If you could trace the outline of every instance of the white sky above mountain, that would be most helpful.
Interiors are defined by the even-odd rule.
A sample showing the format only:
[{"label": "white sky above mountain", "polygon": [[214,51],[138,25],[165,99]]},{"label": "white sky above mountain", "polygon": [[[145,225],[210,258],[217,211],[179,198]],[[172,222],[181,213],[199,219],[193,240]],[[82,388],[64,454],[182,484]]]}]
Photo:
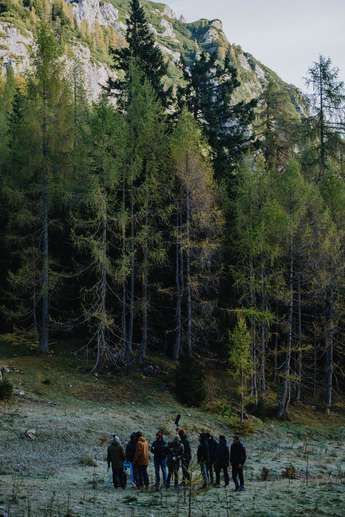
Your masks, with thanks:
[{"label": "white sky above mountain", "polygon": [[231,43],[240,44],[244,50],[252,53],[255,57],[278,73],[284,80],[294,84],[305,90],[304,78],[311,63],[318,58],[320,53],[331,58],[334,65],[340,68],[341,79],[345,80],[345,0],[166,0],[167,4],[174,9],[177,15],[182,15],[189,21],[194,21],[201,18],[213,19],[218,18],[223,21],[225,32]]}]

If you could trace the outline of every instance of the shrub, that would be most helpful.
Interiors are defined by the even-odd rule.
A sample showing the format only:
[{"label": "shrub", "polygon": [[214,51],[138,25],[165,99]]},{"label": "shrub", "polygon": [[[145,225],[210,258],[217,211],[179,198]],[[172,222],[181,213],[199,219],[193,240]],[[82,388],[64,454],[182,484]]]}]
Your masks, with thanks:
[{"label": "shrub", "polygon": [[201,366],[194,358],[184,357],[180,361],[176,371],[176,397],[180,402],[189,406],[200,406],[206,397],[205,375]]},{"label": "shrub", "polygon": [[80,464],[84,466],[95,467],[97,466],[97,463],[95,459],[88,455],[84,455],[80,460]]},{"label": "shrub", "polygon": [[13,394],[13,385],[7,380],[4,380],[0,381],[0,400],[9,400],[12,398]]}]

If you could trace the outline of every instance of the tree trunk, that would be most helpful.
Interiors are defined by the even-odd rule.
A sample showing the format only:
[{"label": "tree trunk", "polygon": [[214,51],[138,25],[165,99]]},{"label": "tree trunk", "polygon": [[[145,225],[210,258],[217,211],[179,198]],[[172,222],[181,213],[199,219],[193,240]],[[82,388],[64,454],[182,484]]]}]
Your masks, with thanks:
[{"label": "tree trunk", "polygon": [[318,375],[317,366],[317,340],[315,336],[314,337],[314,344],[313,353],[314,357],[313,374],[313,399],[316,400],[317,392],[317,373]]},{"label": "tree trunk", "polygon": [[[260,374],[260,389],[261,393],[265,392],[266,388],[266,333],[266,329],[264,321],[261,325],[261,351]],[[262,308],[263,312],[266,308],[265,303],[265,298],[264,275],[264,267],[262,263],[261,272],[261,286]]]},{"label": "tree trunk", "polygon": [[326,166],[325,145],[325,124],[324,101],[324,91],[323,74],[321,62],[320,61],[320,66],[319,70],[320,76],[320,82],[319,86],[320,90],[320,176],[321,178],[324,174]]},{"label": "tree trunk", "polygon": [[135,237],[134,205],[134,191],[133,193],[134,186],[132,180],[131,191],[131,197],[130,201],[131,207],[131,236],[130,243],[131,265],[130,289],[129,312],[129,323],[128,340],[127,351],[130,356],[133,352],[133,337],[134,327],[135,293],[135,245],[134,241]]},{"label": "tree trunk", "polygon": [[326,359],[326,405],[327,413],[329,414],[332,406],[333,400],[333,386],[334,364],[334,333],[333,310],[333,293],[331,293],[329,298],[327,302],[326,315],[326,333],[325,337]]},{"label": "tree trunk", "polygon": [[[125,271],[123,271],[122,288],[122,347],[124,347],[126,368],[128,368],[129,364],[130,356],[130,352],[128,348],[127,333],[127,276],[125,275]],[[126,204],[126,187],[125,180],[123,177],[122,190],[122,215],[123,219],[122,226],[122,258],[123,264],[125,264],[126,258],[126,224],[125,220]]]},{"label": "tree trunk", "polygon": [[[252,342],[252,354],[253,368],[251,386],[251,396],[255,398],[255,403],[258,404],[258,398],[257,375],[257,349],[256,336],[257,332],[256,325],[256,321],[254,317],[251,320]],[[251,305],[253,309],[256,308],[255,291],[255,277],[253,263],[251,258],[250,265],[250,291]]]},{"label": "tree trunk", "polygon": [[191,194],[187,193],[186,206],[186,212],[187,222],[186,220],[187,244],[186,262],[187,270],[187,354],[190,358],[192,355],[192,298],[191,275],[191,269],[190,230],[190,218],[191,214],[190,199],[190,195]]},{"label": "tree trunk", "polygon": [[[145,240],[143,252],[143,263],[142,286],[142,335],[140,357],[140,362],[143,363],[146,357],[147,349],[148,325],[148,265],[148,244],[147,240],[149,235],[145,235]],[[146,206],[145,224],[146,232],[148,231],[148,219],[147,208]]]},{"label": "tree trunk", "polygon": [[174,352],[173,356],[175,361],[179,360],[181,351],[182,331],[182,296],[181,273],[180,261],[181,257],[181,250],[180,233],[181,229],[180,212],[180,208],[179,204],[177,208],[176,221],[176,255],[175,259],[176,263],[175,279],[176,283],[176,332]]},{"label": "tree trunk", "polygon": [[47,133],[48,129],[47,124],[47,102],[46,98],[47,96],[45,93],[44,98],[45,109],[44,107],[42,126],[42,148],[43,162],[42,195],[41,199],[42,207],[42,250],[41,254],[42,260],[42,274],[41,297],[41,309],[40,342],[40,350],[46,354],[49,350],[49,206],[49,198],[48,143],[48,138]]},{"label": "tree trunk", "polygon": [[284,375],[283,388],[278,410],[278,417],[282,418],[287,416],[290,401],[291,393],[290,379],[291,363],[292,348],[293,334],[293,321],[294,299],[293,279],[294,277],[294,264],[293,243],[293,239],[291,235],[290,248],[290,261],[289,284],[290,297],[289,304],[289,331],[287,349],[285,362]]},{"label": "tree trunk", "polygon": [[299,273],[298,278],[298,374],[297,397],[297,401],[301,401],[302,387],[303,365],[302,337],[302,319],[301,296],[301,278]]},{"label": "tree trunk", "polygon": [[107,309],[106,305],[107,289],[107,270],[106,266],[107,250],[107,210],[106,205],[103,208],[104,212],[102,216],[102,256],[101,269],[100,292],[100,298],[99,311],[100,315],[97,333],[97,357],[94,371],[102,368],[107,360],[107,344],[106,327]]}]

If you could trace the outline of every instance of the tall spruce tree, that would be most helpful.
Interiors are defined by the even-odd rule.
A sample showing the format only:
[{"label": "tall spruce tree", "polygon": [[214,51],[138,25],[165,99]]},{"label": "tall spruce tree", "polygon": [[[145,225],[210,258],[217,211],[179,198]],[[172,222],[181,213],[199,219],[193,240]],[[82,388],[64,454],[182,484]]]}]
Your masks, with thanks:
[{"label": "tall spruce tree", "polygon": [[112,49],[111,52],[113,59],[113,68],[119,78],[114,80],[109,77],[108,86],[109,92],[117,98],[123,108],[130,100],[128,97],[128,83],[130,80],[130,70],[131,64],[135,64],[141,68],[144,78],[149,81],[155,93],[165,107],[168,102],[169,93],[164,87],[164,80],[167,74],[167,67],[162,52],[156,44],[154,36],[147,21],[144,9],[139,0],[130,0],[130,14],[127,20],[126,47],[117,49]]},{"label": "tall spruce tree", "polygon": [[253,142],[254,136],[251,127],[254,117],[254,109],[258,101],[254,100],[247,102],[234,102],[234,94],[240,85],[236,68],[232,63],[229,51],[225,58],[224,62],[220,62],[215,54],[211,55],[204,53],[190,65],[182,63],[185,85],[180,88],[178,94],[180,106],[186,105],[200,124],[211,147],[216,175],[218,179],[223,178],[231,172],[245,152]]}]

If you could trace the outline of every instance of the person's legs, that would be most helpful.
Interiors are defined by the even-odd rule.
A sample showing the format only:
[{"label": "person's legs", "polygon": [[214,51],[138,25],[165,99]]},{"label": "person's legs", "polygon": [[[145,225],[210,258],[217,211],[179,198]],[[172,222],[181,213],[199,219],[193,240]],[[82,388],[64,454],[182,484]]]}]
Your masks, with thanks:
[{"label": "person's legs", "polygon": [[190,463],[186,461],[182,461],[182,466],[183,482],[190,481],[189,464]]},{"label": "person's legs", "polygon": [[117,468],[116,470],[115,468],[115,472],[117,483],[117,487],[120,487],[124,489],[126,487],[126,483],[127,479],[125,471],[124,472],[123,468]]},{"label": "person's legs", "polygon": [[143,484],[143,475],[142,466],[137,466],[137,486],[138,488],[142,488]]},{"label": "person's legs", "polygon": [[176,488],[178,485],[179,469],[180,466],[178,461],[175,461],[174,464],[174,484]]},{"label": "person's legs", "polygon": [[155,460],[154,462],[155,474],[155,484],[158,489],[160,485],[160,462],[159,460]]},{"label": "person's legs", "polygon": [[147,469],[147,465],[146,465],[144,466],[143,467],[143,481],[146,488],[150,487],[149,486],[149,479]]},{"label": "person's legs", "polygon": [[210,481],[210,483],[212,483],[213,485],[214,479],[213,465],[211,464],[209,464],[208,467],[208,477]]},{"label": "person's legs", "polygon": [[123,468],[121,474],[122,483],[121,485],[123,489],[125,489],[127,484],[127,474],[125,470]]},{"label": "person's legs", "polygon": [[166,460],[164,459],[160,461],[160,466],[162,473],[163,481],[164,485],[166,485],[167,479],[167,473]]},{"label": "person's legs", "polygon": [[228,486],[229,484],[229,478],[228,467],[224,467],[223,471],[224,473],[224,480],[225,486]]},{"label": "person's legs", "polygon": [[118,487],[118,480],[117,471],[113,466],[112,470],[113,484],[113,485],[116,490]]},{"label": "person's legs", "polygon": [[169,488],[170,486],[171,479],[173,475],[173,465],[170,461],[168,464],[168,474],[167,478],[166,487]]},{"label": "person's legs", "polygon": [[238,468],[236,466],[232,466],[232,478],[235,485],[236,490],[240,489],[239,488],[238,477]]},{"label": "person's legs", "polygon": [[200,466],[202,476],[204,483],[204,487],[206,487],[208,483],[208,472],[207,465],[205,463],[201,463]]},{"label": "person's legs", "polygon": [[240,489],[244,490],[244,482],[243,467],[240,467],[238,470],[238,474],[240,482]]},{"label": "person's legs", "polygon": [[221,468],[219,467],[215,467],[216,481],[216,485],[220,485],[220,478]]},{"label": "person's legs", "polygon": [[130,462],[130,481],[132,484],[133,486],[135,483],[134,466],[132,462]]}]

